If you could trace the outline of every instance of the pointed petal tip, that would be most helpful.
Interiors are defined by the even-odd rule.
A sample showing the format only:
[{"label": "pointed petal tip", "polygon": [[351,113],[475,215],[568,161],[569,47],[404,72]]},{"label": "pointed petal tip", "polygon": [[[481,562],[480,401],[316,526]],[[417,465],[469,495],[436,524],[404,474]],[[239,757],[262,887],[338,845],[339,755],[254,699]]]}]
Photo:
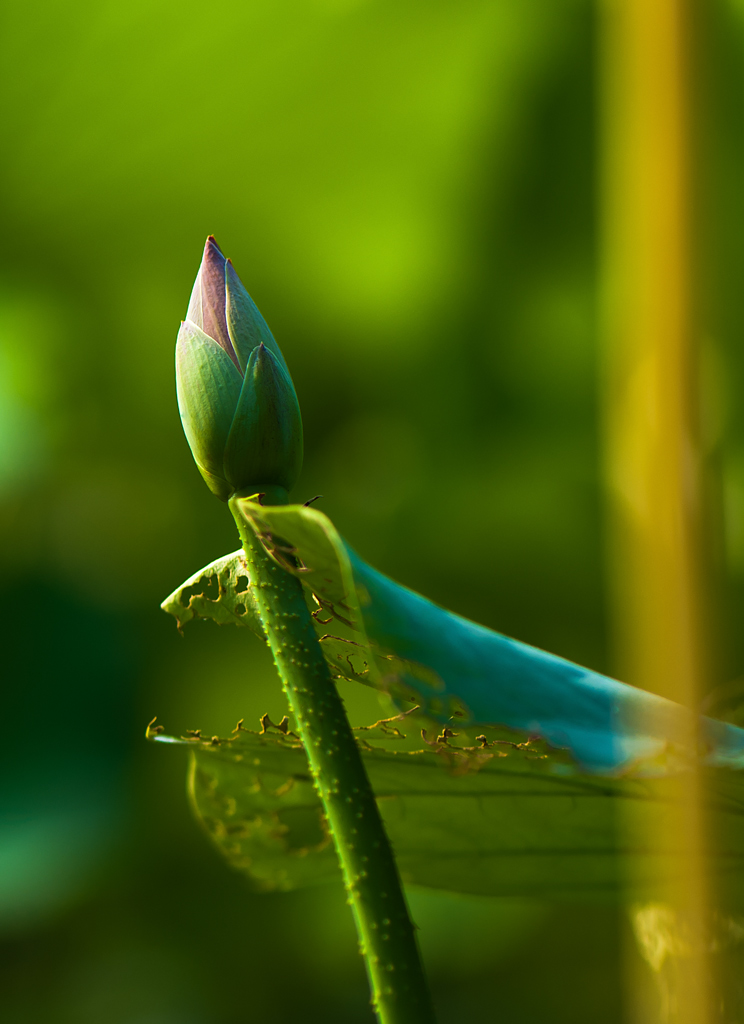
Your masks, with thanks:
[{"label": "pointed petal tip", "polygon": [[242,287],[244,287],[240,278],[235,269],[231,259],[226,257],[225,263],[225,267],[228,283],[231,277]]},{"label": "pointed petal tip", "polygon": [[203,264],[210,266],[215,266],[219,267],[220,273],[223,276],[226,259],[219,246],[214,239],[213,236],[209,236],[205,244],[203,259]]},{"label": "pointed petal tip", "polygon": [[223,256],[224,260],[224,255],[221,249],[214,236],[210,234],[207,238],[205,245],[205,253],[212,248],[216,249],[219,254]]},{"label": "pointed petal tip", "polygon": [[226,317],[226,294],[225,271],[226,259],[211,234],[207,239],[187,318],[195,321],[199,327],[222,347],[240,370],[239,361],[230,338]]}]

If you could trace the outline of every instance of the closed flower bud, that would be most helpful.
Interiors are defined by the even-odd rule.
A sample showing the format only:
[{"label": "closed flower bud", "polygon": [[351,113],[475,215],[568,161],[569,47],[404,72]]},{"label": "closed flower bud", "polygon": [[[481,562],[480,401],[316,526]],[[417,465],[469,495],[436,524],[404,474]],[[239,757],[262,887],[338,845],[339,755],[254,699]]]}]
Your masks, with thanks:
[{"label": "closed flower bud", "polygon": [[281,352],[270,331],[233,268],[210,235],[186,315],[179,332],[176,350],[176,370],[178,403],[184,430],[199,470],[212,491],[225,502],[236,492],[266,491],[284,498],[294,483],[301,469],[303,448],[301,416],[293,384]]}]

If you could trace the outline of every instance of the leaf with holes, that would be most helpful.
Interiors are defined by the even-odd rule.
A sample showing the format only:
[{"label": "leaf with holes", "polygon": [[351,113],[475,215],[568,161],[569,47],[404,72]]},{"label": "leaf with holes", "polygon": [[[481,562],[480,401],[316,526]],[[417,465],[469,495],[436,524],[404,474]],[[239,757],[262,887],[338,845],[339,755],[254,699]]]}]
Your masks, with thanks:
[{"label": "leaf with holes", "polygon": [[[379,729],[360,733],[375,743],[361,742],[364,760],[404,881],[440,889],[486,895],[613,896],[626,891],[630,872],[639,898],[662,876],[667,879],[675,864],[649,837],[664,835],[664,817],[673,814],[678,793],[672,779],[603,779],[582,773],[566,755],[541,745],[496,741],[484,746],[455,748],[441,743],[416,751],[397,752],[377,746],[384,738]],[[240,728],[230,739],[216,741],[157,739],[190,747],[190,794],[196,814],[223,855],[259,889],[288,889],[340,878],[335,853],[325,829],[320,801],[312,785],[304,750],[293,736],[251,733]],[[709,804],[719,839],[713,860],[722,876],[739,886],[744,864],[744,775],[726,770],[708,770]]]},{"label": "leaf with holes", "polygon": [[211,619],[219,624],[234,624],[248,627],[260,637],[265,640],[263,627],[249,582],[249,576],[242,550],[238,550],[213,562],[192,576],[161,604],[161,608],[176,618],[179,628],[188,621],[197,618]]},{"label": "leaf with holes", "polygon": [[[662,773],[693,752],[694,720],[689,712],[670,701],[622,683],[463,619],[383,576],[360,559],[343,541],[328,518],[317,510],[301,506],[264,507],[247,500],[240,502],[242,513],[275,559],[302,580],[327,658],[336,675],[364,682],[417,704],[443,725],[455,718],[464,724],[499,724],[547,740],[553,747],[569,749],[585,769],[606,775],[630,770]],[[217,621],[239,621],[233,610],[238,597],[248,609],[246,592],[232,593],[242,574],[240,552],[214,563],[187,583],[211,573],[224,589],[216,601],[199,600],[195,614],[210,615]],[[744,729],[705,717],[700,720],[706,765],[744,768]],[[194,596],[185,601],[182,588],[163,604],[185,622],[182,609],[192,607]],[[241,619],[257,631],[254,611]]]}]

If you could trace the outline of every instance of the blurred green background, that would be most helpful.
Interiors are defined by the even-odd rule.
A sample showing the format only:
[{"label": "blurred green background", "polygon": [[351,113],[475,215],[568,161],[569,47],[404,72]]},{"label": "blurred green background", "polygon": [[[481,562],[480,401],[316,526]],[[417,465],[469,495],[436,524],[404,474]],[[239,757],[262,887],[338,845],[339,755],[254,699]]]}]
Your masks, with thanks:
[{"label": "blurred green background", "polygon": [[[0,30],[3,138],[0,276],[0,559],[5,680],[0,895],[4,1019],[15,1024],[218,1024],[373,1021],[350,917],[339,890],[257,896],[221,862],[189,816],[183,753],[146,745],[143,729],[155,714],[169,731],[229,732],[237,719],[281,714],[283,701],[266,652],[250,637],[197,622],[182,638],[157,605],[198,567],[238,545],[230,515],[204,487],[183,437],[175,403],[173,348],[207,233],[214,233],[268,320],[292,369],[304,416],[307,454],[296,500],[324,494],[320,504],[362,556],[390,575],[469,617],[602,671],[612,671],[605,617],[599,403],[598,268],[598,7],[589,0],[312,0],[116,3],[46,0],[35,8],[6,4]],[[743,672],[744,640],[734,628],[744,610],[744,296],[744,3],[713,0],[701,25],[700,265],[710,456],[719,469],[719,676],[723,682]],[[442,1021],[620,1021],[627,926],[616,909],[410,894]],[[345,689],[351,715],[362,723],[379,715],[375,696]]]}]

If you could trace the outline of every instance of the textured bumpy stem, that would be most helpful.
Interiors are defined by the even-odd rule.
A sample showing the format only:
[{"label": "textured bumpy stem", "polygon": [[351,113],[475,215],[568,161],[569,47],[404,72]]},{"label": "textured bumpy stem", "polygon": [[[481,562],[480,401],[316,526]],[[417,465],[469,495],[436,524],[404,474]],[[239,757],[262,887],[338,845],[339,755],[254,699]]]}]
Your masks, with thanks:
[{"label": "textured bumpy stem", "polygon": [[230,506],[238,526],[248,565],[250,579],[278,670],[303,743],[338,855],[372,990],[373,1005],[381,1024],[433,1024],[434,1013],[414,934],[393,855],[352,729],[319,645],[299,579],[272,561],[234,499]]}]

